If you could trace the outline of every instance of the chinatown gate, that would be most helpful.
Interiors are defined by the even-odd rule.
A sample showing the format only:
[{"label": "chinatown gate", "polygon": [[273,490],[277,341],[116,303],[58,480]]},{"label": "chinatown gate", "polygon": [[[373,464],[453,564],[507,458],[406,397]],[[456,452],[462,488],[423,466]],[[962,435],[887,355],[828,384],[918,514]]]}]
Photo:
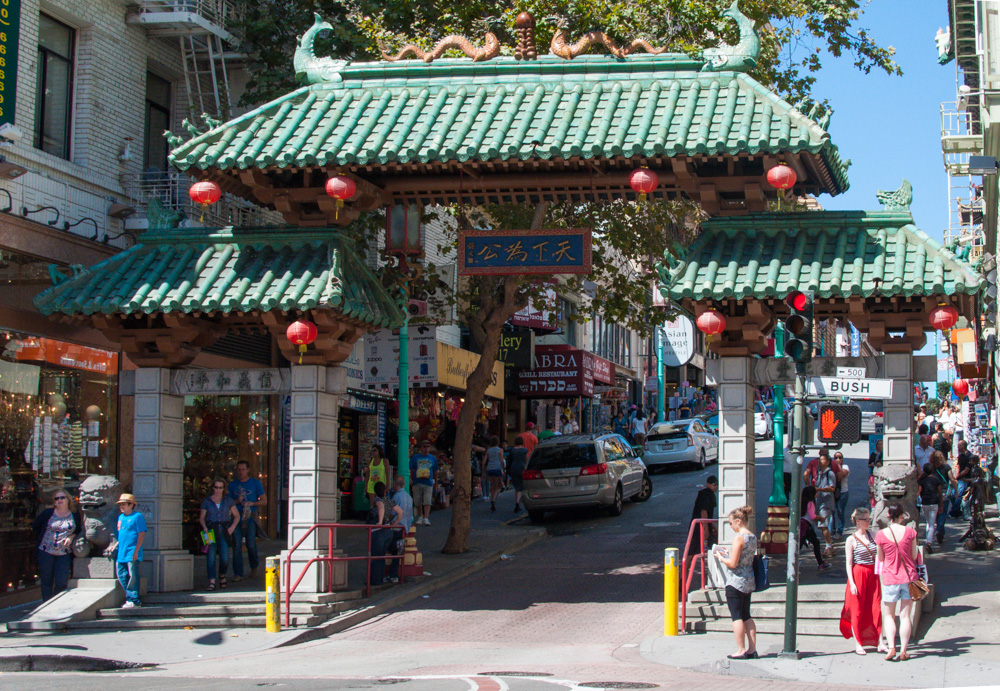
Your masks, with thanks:
[{"label": "chinatown gate", "polygon": [[[845,166],[824,127],[749,76],[761,48],[752,24],[735,6],[723,13],[740,27],[739,43],[704,50],[699,57],[665,53],[641,40],[621,48],[597,32],[572,45],[561,30],[546,51],[533,43],[534,18],[519,15],[514,56],[500,56],[496,36],[488,34],[483,48],[451,36],[422,59],[353,63],[314,55],[313,41],[329,25],[319,18],[301,37],[294,64],[303,87],[226,123],[206,120],[209,129],[173,146],[170,162],[196,179],[281,213],[289,226],[274,228],[150,229],[133,248],[61,282],[37,297],[38,308],[51,318],[94,326],[119,344],[135,366],[134,489],[147,515],[154,591],[191,588],[191,556],[181,549],[181,398],[173,384],[199,351],[233,330],[269,333],[291,364],[286,382],[292,398],[288,533],[289,547],[314,524],[339,519],[336,466],[338,398],[345,392],[342,363],[364,331],[400,325],[401,310],[366,265],[366,250],[353,247],[340,230],[368,212],[400,205],[527,203],[637,199],[628,182],[630,172],[644,166],[658,174],[655,198],[693,200],[716,219],[686,256],[663,270],[671,298],[695,312],[715,303],[726,311],[729,327],[712,349],[723,356],[718,377],[722,395],[722,510],[747,502],[753,495],[752,357],[775,322],[784,290],[816,284],[831,314],[843,312],[885,352],[886,375],[912,380],[909,352],[923,337],[926,310],[940,296],[951,295],[965,312],[976,281],[968,270],[911,226],[908,214],[849,216],[786,214],[755,216],[777,197],[765,175],[781,162],[796,172],[793,195],[839,194],[848,188]],[[320,336],[300,364],[284,328],[300,317],[316,323]],[[900,399],[886,458],[905,458],[910,423]],[[325,183],[333,176],[350,178],[357,190],[343,205],[326,194]],[[324,569],[312,567],[299,590],[326,590]],[[301,560],[326,552],[325,537],[313,533]],[[440,58],[447,47],[465,52],[466,58]],[[609,54],[581,55],[590,47]]]}]

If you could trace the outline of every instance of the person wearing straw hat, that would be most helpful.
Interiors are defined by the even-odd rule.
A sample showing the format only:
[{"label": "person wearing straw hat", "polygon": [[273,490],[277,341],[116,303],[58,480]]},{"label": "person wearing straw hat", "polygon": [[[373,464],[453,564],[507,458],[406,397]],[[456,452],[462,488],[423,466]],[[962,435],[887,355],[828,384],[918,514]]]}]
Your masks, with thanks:
[{"label": "person wearing straw hat", "polygon": [[139,566],[142,560],[142,547],[147,531],[146,523],[143,515],[136,510],[137,503],[133,494],[123,493],[116,503],[121,512],[117,524],[117,537],[105,553],[112,557],[117,550],[116,563],[116,575],[125,592],[126,600],[123,608],[141,607],[139,596],[140,579]]}]

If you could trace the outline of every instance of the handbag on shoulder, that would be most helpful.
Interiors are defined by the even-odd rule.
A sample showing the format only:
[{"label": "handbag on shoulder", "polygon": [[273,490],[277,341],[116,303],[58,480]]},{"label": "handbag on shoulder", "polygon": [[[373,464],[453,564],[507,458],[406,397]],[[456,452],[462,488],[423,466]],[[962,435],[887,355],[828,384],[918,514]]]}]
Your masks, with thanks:
[{"label": "handbag on shoulder", "polygon": [[765,555],[755,554],[752,565],[755,581],[755,585],[754,592],[763,592],[769,588],[768,557]]}]

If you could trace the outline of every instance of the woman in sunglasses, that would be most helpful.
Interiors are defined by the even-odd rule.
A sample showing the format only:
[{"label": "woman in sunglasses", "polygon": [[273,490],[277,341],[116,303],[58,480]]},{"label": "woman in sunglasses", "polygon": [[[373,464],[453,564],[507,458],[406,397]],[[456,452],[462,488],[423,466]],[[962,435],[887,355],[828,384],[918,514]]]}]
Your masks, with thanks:
[{"label": "woman in sunglasses", "polygon": [[66,589],[70,575],[73,555],[72,546],[76,538],[82,531],[85,524],[82,515],[73,509],[70,496],[64,489],[57,489],[53,495],[53,507],[42,511],[31,525],[37,536],[37,557],[43,602]]},{"label": "woman in sunglasses", "polygon": [[226,493],[226,481],[217,477],[212,484],[212,494],[204,499],[200,506],[199,521],[203,531],[202,535],[206,547],[208,582],[207,591],[216,590],[216,576],[218,572],[219,588],[227,588],[226,574],[229,564],[229,542],[241,519],[240,514],[233,499]]}]

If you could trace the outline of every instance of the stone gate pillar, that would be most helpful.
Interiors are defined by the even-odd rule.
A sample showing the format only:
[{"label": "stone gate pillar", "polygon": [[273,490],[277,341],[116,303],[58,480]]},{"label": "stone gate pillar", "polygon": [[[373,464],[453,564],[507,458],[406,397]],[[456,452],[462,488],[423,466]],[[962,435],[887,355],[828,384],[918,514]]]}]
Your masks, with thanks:
[{"label": "stone gate pillar", "polygon": [[876,504],[872,521],[880,528],[886,526],[885,505],[894,502],[900,503],[912,519],[906,524],[916,529],[919,525],[919,515],[916,505],[917,491],[916,478],[920,471],[913,465],[915,440],[913,401],[914,367],[912,352],[884,353],[884,377],[893,380],[893,398],[884,402],[883,469],[876,471]]},{"label": "stone gate pillar", "polygon": [[[731,510],[747,504],[754,506],[755,491],[754,388],[752,384],[752,359],[747,357],[722,357],[720,361],[719,378],[716,382],[718,389],[719,423],[719,489],[718,493],[719,519],[719,544],[730,542],[734,536],[726,518]],[[750,530],[754,530],[755,521],[751,518]]]},{"label": "stone gate pillar", "polygon": [[[315,523],[336,523],[340,516],[340,494],[337,475],[338,451],[338,419],[340,396],[346,392],[346,372],[343,368],[314,365],[291,365],[291,424],[289,457],[288,548],[294,546]],[[332,549],[336,555],[336,534],[331,545],[327,529],[313,532],[295,551],[289,568],[293,585],[310,558],[327,555]],[[311,593],[326,591],[330,587],[329,571],[325,564],[312,564],[295,592]],[[333,573],[333,589],[346,587],[347,569],[343,562]],[[281,554],[283,565],[288,563],[288,549]]]},{"label": "stone gate pillar", "polygon": [[135,372],[134,419],[133,490],[147,524],[148,531],[143,545],[144,561],[152,565],[151,581],[148,585],[151,591],[190,590],[193,586],[193,557],[182,545],[183,461],[183,429],[184,397],[170,394],[170,370],[163,368],[140,368]]}]

